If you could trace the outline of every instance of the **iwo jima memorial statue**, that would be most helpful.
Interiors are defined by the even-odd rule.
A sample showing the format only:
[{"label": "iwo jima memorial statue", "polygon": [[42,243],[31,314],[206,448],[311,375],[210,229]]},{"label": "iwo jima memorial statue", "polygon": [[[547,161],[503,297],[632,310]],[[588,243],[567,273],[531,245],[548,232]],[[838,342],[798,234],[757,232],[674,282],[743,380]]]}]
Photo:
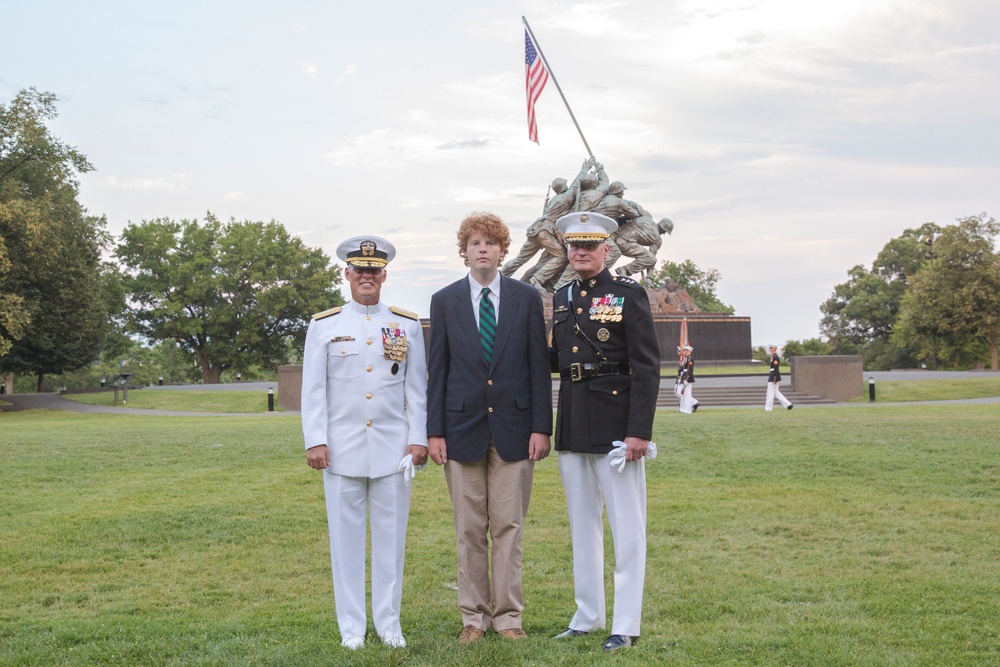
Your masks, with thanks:
[{"label": "iwo jima memorial statue", "polygon": [[[652,309],[662,363],[676,362],[675,347],[681,336],[682,323],[687,322],[685,339],[693,343],[699,360],[724,363],[745,363],[751,360],[750,319],[722,313],[706,313],[696,306],[686,291],[670,280],[663,285],[652,285],[651,280],[664,233],[672,234],[674,223],[666,217],[656,221],[650,212],[635,202],[624,198],[625,186],[621,181],[610,182],[602,164],[597,161],[526,19],[522,17],[524,29],[528,138],[538,144],[535,105],[550,78],[558,92],[578,132],[589,157],[571,184],[561,177],[552,181],[541,215],[528,229],[521,252],[499,269],[510,278],[540,253],[540,258],[520,275],[520,279],[538,288],[543,294],[547,322],[551,323],[553,292],[576,276],[568,262],[565,243],[556,226],[556,221],[565,214],[575,212],[595,212],[616,220],[619,225],[608,241],[610,249],[605,265],[620,276],[636,277],[646,288]],[[594,308],[601,309],[601,297],[594,297]],[[631,260],[617,267],[623,256]]]},{"label": "iwo jima memorial statue", "polygon": [[507,277],[517,277],[541,290],[546,310],[546,321],[551,323],[552,294],[576,276],[569,264],[565,242],[556,226],[556,220],[570,212],[595,212],[614,219],[619,225],[608,240],[610,250],[606,265],[615,274],[632,278],[645,285],[653,313],[662,362],[668,363],[676,361],[675,349],[683,321],[687,319],[689,339],[695,344],[699,361],[745,363],[751,359],[750,318],[702,311],[683,288],[669,278],[663,285],[654,285],[651,281],[664,234],[672,234],[674,223],[668,218],[654,219],[652,214],[638,203],[623,197],[627,187],[620,181],[610,181],[602,164],[591,156],[583,164],[575,179],[569,184],[565,178],[553,179],[541,215],[527,228],[525,240],[518,254],[499,269]]}]

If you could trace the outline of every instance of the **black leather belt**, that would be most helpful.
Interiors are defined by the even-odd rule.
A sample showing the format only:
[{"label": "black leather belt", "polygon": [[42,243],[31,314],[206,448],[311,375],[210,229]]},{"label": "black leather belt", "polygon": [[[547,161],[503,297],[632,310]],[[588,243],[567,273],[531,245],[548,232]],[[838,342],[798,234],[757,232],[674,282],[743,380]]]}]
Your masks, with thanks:
[{"label": "black leather belt", "polygon": [[631,365],[627,362],[607,362],[603,363],[575,363],[560,369],[560,380],[570,380],[576,382],[590,379],[595,377],[617,375],[631,375]]}]

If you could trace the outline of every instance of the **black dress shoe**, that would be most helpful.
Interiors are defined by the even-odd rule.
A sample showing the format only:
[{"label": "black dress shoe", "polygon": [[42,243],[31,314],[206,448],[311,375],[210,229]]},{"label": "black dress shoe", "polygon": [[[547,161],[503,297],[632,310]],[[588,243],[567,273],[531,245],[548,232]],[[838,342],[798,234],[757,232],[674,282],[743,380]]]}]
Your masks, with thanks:
[{"label": "black dress shoe", "polygon": [[616,635],[612,635],[604,642],[602,649],[608,651],[613,651],[632,646],[638,641],[638,636]]},{"label": "black dress shoe", "polygon": [[793,409],[794,405],[790,404],[787,408],[789,410]]},{"label": "black dress shoe", "polygon": [[553,637],[553,639],[565,639],[572,638],[588,634],[586,631],[582,631],[571,628],[567,628],[566,630],[559,634]]},{"label": "black dress shoe", "polygon": [[696,412],[700,404],[701,403],[695,403],[692,408],[692,412]]}]

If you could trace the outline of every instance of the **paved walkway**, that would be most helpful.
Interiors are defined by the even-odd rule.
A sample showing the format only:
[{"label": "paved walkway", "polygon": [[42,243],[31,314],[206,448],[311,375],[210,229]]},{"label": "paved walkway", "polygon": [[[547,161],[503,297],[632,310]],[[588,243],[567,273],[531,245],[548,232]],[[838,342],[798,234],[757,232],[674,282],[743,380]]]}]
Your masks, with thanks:
[{"label": "paved walkway", "polygon": [[152,409],[131,408],[119,406],[107,406],[89,405],[68,399],[58,394],[47,393],[43,394],[24,394],[0,395],[0,401],[5,401],[12,404],[11,406],[0,406],[0,410],[7,412],[14,412],[35,409],[57,410],[87,413],[104,413],[133,415],[180,416],[205,417],[226,417],[241,418],[251,416],[291,414],[300,414],[296,412],[225,413],[211,412],[179,411]]},{"label": "paved walkway", "polygon": [[[22,394],[0,395],[0,401],[5,401],[13,405],[0,408],[7,412],[35,409],[61,410],[88,413],[106,413],[138,415],[216,417],[241,417],[267,415],[299,415],[298,411],[247,413],[224,413],[141,409],[116,406],[94,406],[67,399],[57,394]],[[899,370],[863,373],[862,382],[873,376],[877,382],[892,380],[902,381],[964,378],[1000,375],[991,371],[946,371]],[[176,391],[181,390],[204,391],[259,391],[264,395],[269,388],[277,388],[277,382],[243,382],[215,385],[179,385],[146,387],[140,391]],[[750,376],[700,376],[696,384],[703,387],[760,386],[763,394],[766,382],[766,374]],[[881,402],[857,402],[832,404],[836,406],[859,407],[873,407],[893,405],[962,404],[1000,404],[1000,396],[992,397],[934,401],[891,403]],[[673,386],[673,378],[663,378],[660,386],[665,388]],[[782,380],[782,387],[790,384],[789,373]],[[830,407],[831,403],[820,406],[801,406],[802,408],[819,407]],[[735,407],[759,408],[761,406],[730,406]],[[555,389],[559,382],[554,382]]]}]

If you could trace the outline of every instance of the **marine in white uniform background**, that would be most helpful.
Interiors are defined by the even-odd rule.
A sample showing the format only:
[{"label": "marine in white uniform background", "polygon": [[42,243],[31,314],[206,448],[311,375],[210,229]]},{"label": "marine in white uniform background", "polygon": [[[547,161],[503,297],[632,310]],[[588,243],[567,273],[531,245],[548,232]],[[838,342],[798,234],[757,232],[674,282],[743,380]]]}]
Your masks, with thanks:
[{"label": "marine in white uniform background", "polygon": [[329,529],[335,603],[342,645],[353,650],[363,647],[367,628],[365,591],[366,525],[370,516],[372,552],[372,614],[376,632],[385,644],[398,648],[406,646],[399,621],[405,541],[414,467],[426,464],[426,358],[421,326],[416,314],[381,303],[379,294],[387,276],[386,265],[396,256],[393,244],[380,237],[368,235],[349,238],[337,248],[337,256],[347,264],[344,275],[351,288],[351,302],[314,315],[308,329],[304,351],[301,401],[302,423],[308,466],[323,472]]}]

